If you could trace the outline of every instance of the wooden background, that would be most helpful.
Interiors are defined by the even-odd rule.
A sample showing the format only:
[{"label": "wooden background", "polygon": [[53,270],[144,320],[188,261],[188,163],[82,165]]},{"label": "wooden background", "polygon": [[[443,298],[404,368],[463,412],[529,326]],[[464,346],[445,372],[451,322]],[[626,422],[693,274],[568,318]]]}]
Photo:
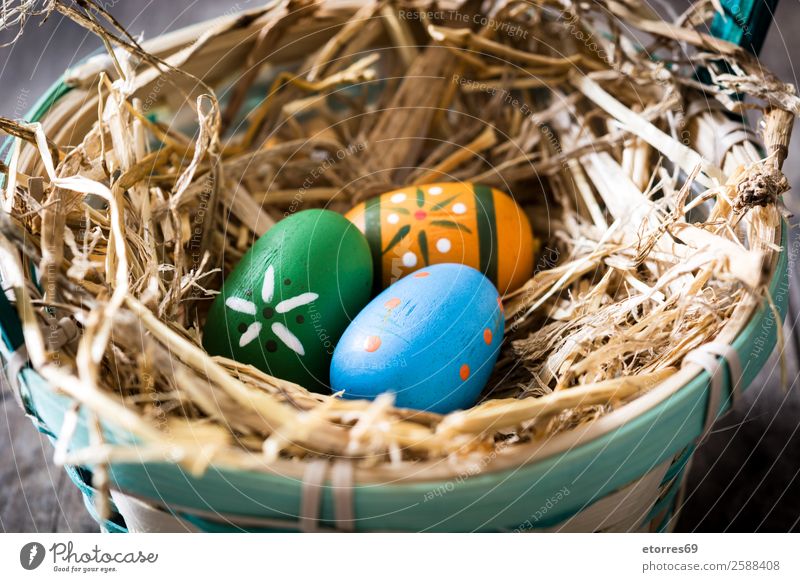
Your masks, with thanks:
[{"label": "wooden background", "polygon": [[[698,451],[690,477],[687,502],[677,530],[683,531],[798,531],[800,519],[800,394],[796,386],[800,345],[794,323],[800,308],[796,271],[793,263],[790,312],[786,322],[787,346],[785,354],[789,364],[790,391],[780,389],[776,354],[732,412],[720,421]],[[60,468],[52,466],[52,445],[38,433],[20,411],[6,383],[0,379],[0,531],[15,532],[97,531],[96,524],[87,516],[80,494]],[[47,88],[68,67],[99,47],[95,38],[69,22],[54,16],[41,25],[35,19],[14,47],[0,48],[0,114],[14,118],[23,116]],[[110,0],[103,3],[133,34],[144,33],[145,39],[208,18],[253,7],[257,2],[220,0],[173,1],[134,0]],[[785,81],[798,84],[793,60],[800,56],[800,0],[782,0],[760,58]],[[786,172],[794,188],[784,197],[788,208],[794,212],[800,205],[800,131],[796,125]],[[672,0],[673,7],[683,9],[686,0]],[[0,35],[0,41],[8,40],[8,35]]]}]

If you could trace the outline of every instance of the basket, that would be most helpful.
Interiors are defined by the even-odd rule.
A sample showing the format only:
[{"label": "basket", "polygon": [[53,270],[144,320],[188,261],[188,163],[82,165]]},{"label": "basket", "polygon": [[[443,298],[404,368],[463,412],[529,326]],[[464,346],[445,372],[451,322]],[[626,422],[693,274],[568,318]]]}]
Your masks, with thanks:
[{"label": "basket", "polygon": [[[201,472],[177,463],[133,459],[108,465],[111,498],[109,507],[90,466],[66,466],[67,473],[84,495],[87,508],[105,532],[168,531],[664,531],[673,528],[680,505],[680,487],[698,439],[752,381],[780,338],[780,324],[788,308],[787,225],[782,221],[762,242],[779,246],[781,250],[770,255],[768,292],[774,303],[744,300],[716,339],[686,356],[681,370],[640,397],[586,425],[559,434],[545,442],[528,443],[512,457],[493,453],[479,468],[456,471],[441,463],[421,463],[412,478],[397,472],[391,466],[357,467],[345,459],[277,460],[268,467],[250,471],[214,463]],[[72,399],[56,391],[29,364],[14,293],[0,294],[0,317],[6,373],[33,425],[55,441],[67,422],[77,423],[69,446],[79,448],[92,442],[92,420],[83,410],[71,420]],[[97,97],[82,84],[109,65],[108,59],[94,58],[70,73],[70,85],[61,78],[36,105],[27,119],[40,122],[49,138],[61,145],[79,144],[97,110]],[[208,30],[227,26],[228,32],[212,38],[185,68],[202,76],[213,63],[218,71],[242,61],[257,37],[256,17],[250,12],[196,25],[149,41],[145,48],[163,58],[177,53]],[[722,160],[732,147],[751,139],[739,122],[720,124],[722,151],[711,152]],[[135,443],[137,438],[111,418],[103,418],[101,427],[108,443]],[[319,30],[343,24],[353,17],[357,6],[337,1]],[[41,171],[35,149],[27,145],[17,152],[20,167],[33,177]],[[303,55],[305,48],[287,38],[274,63],[289,63]],[[724,19],[715,23],[714,31],[731,39],[743,30]],[[767,140],[768,153],[786,146],[779,139]],[[755,143],[742,149],[755,161],[760,155]],[[141,90],[144,99],[156,87],[152,83]],[[765,32],[764,21],[748,30]]]}]

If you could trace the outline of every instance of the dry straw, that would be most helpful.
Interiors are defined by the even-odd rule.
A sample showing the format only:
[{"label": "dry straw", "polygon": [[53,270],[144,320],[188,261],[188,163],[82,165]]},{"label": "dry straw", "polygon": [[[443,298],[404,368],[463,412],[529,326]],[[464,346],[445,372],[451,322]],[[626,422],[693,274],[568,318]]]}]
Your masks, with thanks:
[{"label": "dry straw", "polygon": [[[413,477],[421,465],[445,475],[474,454],[497,456],[491,467],[525,461],[541,443],[624,407],[657,387],[684,385],[691,372],[679,371],[685,354],[714,338],[731,341],[763,296],[779,246],[779,195],[789,186],[780,171],[798,101],[793,87],[780,83],[740,48],[702,32],[714,8],[703,2],[670,24],[636,1],[495,2],[481,12],[476,2],[278,2],[140,45],[98,3],[55,0],[39,11],[34,1],[3,14],[6,28],[55,9],[97,33],[111,51],[68,73],[73,90],[56,104],[40,126],[3,119],[0,128],[15,138],[2,199],[2,273],[4,285],[13,289],[33,367],[56,389],[76,401],[60,430],[59,461],[76,464],[168,458],[200,473],[211,462],[250,469],[297,471],[296,459],[325,455],[353,457],[362,474]],[[506,299],[507,333],[498,365],[481,402],[472,409],[445,416],[395,409],[389,395],[370,403],[317,394],[232,361],[210,357],[199,347],[205,314],[222,277],[254,241],[288,212],[317,206],[344,212],[359,200],[404,184],[436,180],[476,180],[514,193],[546,244],[534,276]],[[746,110],[761,112],[765,158],[730,114]],[[67,448],[81,408],[91,413],[91,445],[79,451]],[[104,442],[100,421],[129,430],[139,441],[135,447]],[[256,107],[246,112],[247,95],[265,78],[272,79]],[[175,122],[153,119],[151,111],[172,110]],[[33,281],[29,261],[37,267],[41,284]],[[226,87],[224,103],[214,92]]]}]

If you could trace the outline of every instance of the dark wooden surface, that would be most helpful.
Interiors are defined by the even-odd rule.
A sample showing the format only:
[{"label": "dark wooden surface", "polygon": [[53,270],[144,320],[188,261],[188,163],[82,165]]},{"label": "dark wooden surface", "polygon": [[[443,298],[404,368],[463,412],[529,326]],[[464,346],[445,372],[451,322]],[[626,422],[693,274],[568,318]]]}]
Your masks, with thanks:
[{"label": "dark wooden surface", "polygon": [[[792,265],[791,311],[785,326],[788,340],[786,354],[792,388],[786,393],[780,388],[776,354],[732,412],[717,423],[712,434],[699,448],[689,480],[689,492],[678,531],[798,531],[800,514],[800,392],[796,385],[799,344],[794,322],[799,311],[798,274]],[[0,382],[0,531],[13,532],[97,531],[96,526],[86,512],[80,495],[64,472],[52,464],[52,445],[37,432],[18,407],[4,380]],[[94,38],[71,24],[55,17],[40,26],[35,22],[13,48],[0,48],[0,115],[20,118],[64,69],[98,47]],[[181,2],[128,0],[105,3],[133,34],[144,32],[147,38],[210,17],[250,7],[255,2],[216,0]],[[781,0],[774,23],[761,55],[762,61],[783,79],[798,85],[793,60],[800,57],[800,0]],[[787,207],[794,212],[800,207],[800,161],[800,141],[800,132],[796,126],[786,172],[794,188],[786,196]]]}]

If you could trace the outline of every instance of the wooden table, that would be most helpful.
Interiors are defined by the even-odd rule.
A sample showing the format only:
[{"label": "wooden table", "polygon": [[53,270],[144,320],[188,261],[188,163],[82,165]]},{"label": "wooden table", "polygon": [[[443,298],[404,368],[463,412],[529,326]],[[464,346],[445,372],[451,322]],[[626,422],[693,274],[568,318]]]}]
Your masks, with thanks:
[{"label": "wooden table", "polygon": [[[780,387],[775,355],[732,412],[719,422],[710,437],[699,447],[689,481],[689,495],[678,529],[682,531],[797,531],[800,527],[800,392],[793,382],[797,378],[800,347],[795,321],[800,310],[798,274],[791,264],[792,289],[790,310],[786,325],[788,370],[793,389],[785,393]],[[4,381],[0,381],[0,531],[14,532],[97,531],[97,527],[85,511],[80,494],[62,470],[52,465],[52,448],[23,415]],[[97,47],[94,37],[54,16],[41,27],[35,22],[13,49],[0,49],[0,114],[20,118],[61,72]],[[144,29],[148,37],[223,13],[248,8],[256,3],[197,0],[189,2],[111,2],[113,14],[135,34]],[[762,61],[783,79],[798,84],[790,59],[800,57],[800,13],[797,0],[782,0],[776,15],[776,21],[762,52]],[[796,124],[786,172],[795,189],[786,195],[787,207],[800,210],[800,161],[800,134],[800,124]]]}]

